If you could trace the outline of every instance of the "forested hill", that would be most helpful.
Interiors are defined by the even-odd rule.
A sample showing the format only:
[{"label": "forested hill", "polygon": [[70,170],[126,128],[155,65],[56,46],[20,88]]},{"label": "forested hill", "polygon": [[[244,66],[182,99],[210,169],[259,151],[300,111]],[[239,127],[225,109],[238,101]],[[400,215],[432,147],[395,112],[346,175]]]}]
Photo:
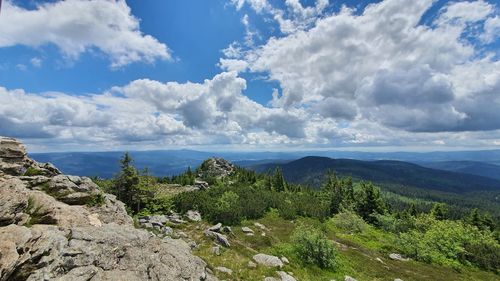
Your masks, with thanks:
[{"label": "forested hill", "polygon": [[282,169],[286,180],[296,183],[308,184],[316,188],[320,186],[323,181],[323,177],[328,170],[331,170],[342,176],[350,176],[356,179],[372,181],[381,184],[404,185],[405,186],[449,192],[462,193],[476,191],[500,191],[500,181],[484,177],[473,175],[440,170],[433,169],[406,162],[382,160],[383,161],[365,161],[346,159],[335,159],[324,157],[310,156],[286,163],[271,163],[252,166],[255,171],[260,172],[272,171],[278,167]]}]

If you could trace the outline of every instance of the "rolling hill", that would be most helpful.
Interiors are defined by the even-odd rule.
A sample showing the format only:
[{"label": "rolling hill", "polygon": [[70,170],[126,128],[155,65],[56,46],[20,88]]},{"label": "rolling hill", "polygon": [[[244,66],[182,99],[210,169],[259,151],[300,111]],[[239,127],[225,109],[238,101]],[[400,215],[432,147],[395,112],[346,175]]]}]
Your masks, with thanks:
[{"label": "rolling hill", "polygon": [[258,172],[265,172],[280,167],[283,171],[285,178],[291,182],[307,184],[317,188],[321,185],[324,175],[328,170],[332,170],[342,176],[350,176],[355,179],[372,181],[382,185],[387,184],[434,190],[446,192],[461,193],[483,191],[500,191],[500,181],[494,179],[468,174],[433,169],[406,162],[385,160],[375,161],[366,161],[347,159],[335,159],[324,157],[318,157],[310,156],[286,163],[271,163],[253,166],[252,168]]},{"label": "rolling hill", "polygon": [[419,165],[430,168],[455,172],[471,174],[495,179],[500,180],[500,166],[498,165],[487,163],[475,161],[441,161],[439,162],[428,162],[418,163]]}]

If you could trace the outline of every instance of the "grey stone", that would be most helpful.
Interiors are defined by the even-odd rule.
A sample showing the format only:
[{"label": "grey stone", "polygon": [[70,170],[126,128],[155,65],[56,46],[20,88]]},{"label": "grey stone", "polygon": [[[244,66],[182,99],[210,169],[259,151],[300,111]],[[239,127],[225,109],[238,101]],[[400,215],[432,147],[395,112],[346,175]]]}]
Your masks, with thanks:
[{"label": "grey stone", "polygon": [[220,272],[225,273],[229,275],[232,275],[233,271],[231,269],[224,267],[218,266],[220,267],[216,267],[215,269]]},{"label": "grey stone", "polygon": [[270,255],[260,253],[258,254],[253,256],[253,260],[258,264],[263,265],[269,267],[279,267],[279,268],[283,267],[284,264],[283,263],[278,257]]},{"label": "grey stone", "polygon": [[220,233],[208,230],[206,230],[205,233],[206,236],[211,238],[217,243],[225,247],[230,247],[230,243],[227,237],[224,235]]},{"label": "grey stone", "polygon": [[221,223],[217,223],[217,224],[207,229],[210,231],[216,232],[220,232],[221,230],[222,225]]},{"label": "grey stone", "polygon": [[192,210],[188,210],[186,214],[186,217],[191,221],[196,222],[201,221],[201,214],[197,211]]},{"label": "grey stone", "polygon": [[282,281],[296,281],[296,279],[294,277],[287,273],[283,271],[278,271],[277,273],[280,277]]},{"label": "grey stone", "polygon": [[409,259],[404,257],[400,254],[396,253],[392,253],[388,256],[393,260],[402,261],[408,261]]},{"label": "grey stone", "polygon": [[248,227],[243,227],[241,228],[243,232],[247,234],[249,233],[253,234],[254,232],[253,230]]}]

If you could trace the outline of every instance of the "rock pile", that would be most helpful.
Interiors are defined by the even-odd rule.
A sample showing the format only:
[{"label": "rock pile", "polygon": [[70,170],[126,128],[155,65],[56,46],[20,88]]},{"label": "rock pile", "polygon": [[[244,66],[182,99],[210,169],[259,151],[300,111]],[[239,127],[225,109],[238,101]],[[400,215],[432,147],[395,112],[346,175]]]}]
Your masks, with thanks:
[{"label": "rock pile", "polygon": [[222,226],[221,222],[217,224],[208,228],[204,231],[205,236],[206,236],[214,240],[214,242],[227,248],[229,248],[231,244],[230,244],[229,240],[226,235],[222,234],[223,231],[229,233],[232,231],[229,227],[222,227]]},{"label": "rock pile", "polygon": [[134,229],[132,219],[127,215],[124,204],[111,195],[100,192],[98,187],[88,178],[63,175],[52,164],[42,164],[28,158],[25,147],[17,140],[0,136],[0,280],[179,280],[216,280],[207,270],[205,262],[199,258],[192,255],[190,246],[185,241],[168,238],[161,239],[144,230]]},{"label": "rock pile", "polygon": [[228,161],[222,158],[209,158],[203,162],[199,170],[198,178],[205,179],[213,178],[220,179],[228,176],[232,174],[236,169],[234,165]]}]

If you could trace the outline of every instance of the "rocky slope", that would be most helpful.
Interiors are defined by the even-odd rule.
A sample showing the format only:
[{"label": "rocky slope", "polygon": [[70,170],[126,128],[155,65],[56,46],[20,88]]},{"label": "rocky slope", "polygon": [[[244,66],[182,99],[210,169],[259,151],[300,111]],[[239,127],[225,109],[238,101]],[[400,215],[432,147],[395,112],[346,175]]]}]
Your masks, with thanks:
[{"label": "rocky slope", "polygon": [[7,280],[216,280],[209,272],[203,260],[191,254],[189,245],[180,239],[160,238],[144,230],[134,228],[132,219],[126,213],[124,204],[111,195],[101,193],[98,188],[89,178],[63,175],[52,164],[41,164],[27,157],[25,146],[13,138],[0,137],[0,281]]}]

